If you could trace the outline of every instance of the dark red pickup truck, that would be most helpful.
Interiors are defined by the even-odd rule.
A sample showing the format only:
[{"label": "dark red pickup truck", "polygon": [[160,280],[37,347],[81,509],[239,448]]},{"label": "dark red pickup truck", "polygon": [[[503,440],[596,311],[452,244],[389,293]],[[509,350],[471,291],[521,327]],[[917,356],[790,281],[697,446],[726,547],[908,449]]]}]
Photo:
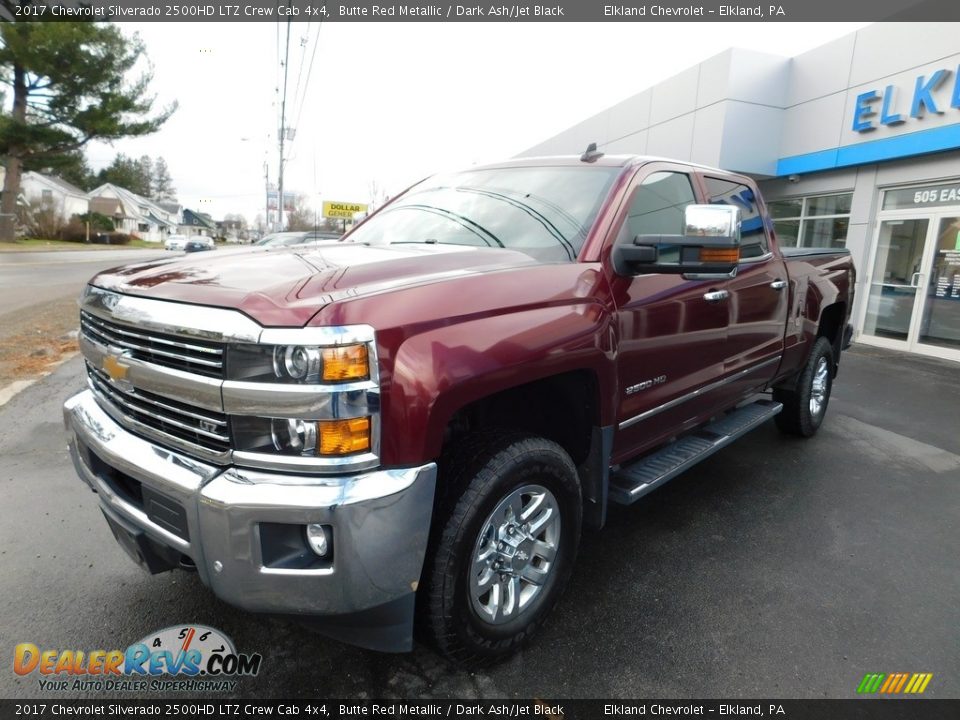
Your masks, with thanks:
[{"label": "dark red pickup truck", "polygon": [[79,475],[99,494],[101,507],[118,542],[148,571],[190,568],[222,599],[252,611],[301,616],[348,642],[389,651],[411,648],[414,622],[448,656],[463,660],[494,659],[530,638],[556,603],[573,567],[582,527],[602,528],[609,503],[629,504],[770,418],[785,432],[811,437],[823,420],[842,350],[848,342],[855,268],[845,250],[779,250],[763,200],[752,179],[705,167],[645,157],[607,157],[590,150],[581,157],[526,159],[427,179],[384,207],[341,240],[312,246],[228,251],[122,267],[94,277],[81,299],[81,341],[89,387],[64,405],[71,452]]}]

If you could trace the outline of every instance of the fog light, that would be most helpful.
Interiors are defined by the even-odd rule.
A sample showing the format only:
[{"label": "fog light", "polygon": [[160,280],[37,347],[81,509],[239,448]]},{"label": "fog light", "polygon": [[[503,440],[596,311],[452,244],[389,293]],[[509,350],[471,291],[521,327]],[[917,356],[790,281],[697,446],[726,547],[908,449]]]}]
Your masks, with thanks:
[{"label": "fog light", "polygon": [[323,557],[327,555],[329,550],[330,542],[329,538],[330,530],[327,526],[319,524],[308,524],[306,527],[306,535],[308,543],[310,547],[316,555]]}]

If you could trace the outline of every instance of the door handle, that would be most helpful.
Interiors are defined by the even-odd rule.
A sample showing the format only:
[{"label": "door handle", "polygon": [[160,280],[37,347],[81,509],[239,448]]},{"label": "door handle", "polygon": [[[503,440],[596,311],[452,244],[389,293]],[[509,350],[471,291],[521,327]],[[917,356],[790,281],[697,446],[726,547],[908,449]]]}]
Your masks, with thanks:
[{"label": "door handle", "polygon": [[729,292],[726,290],[721,290],[717,291],[712,291],[708,292],[703,295],[703,299],[707,301],[712,303],[719,302],[725,300],[729,297]]},{"label": "door handle", "polygon": [[920,272],[916,272],[912,274],[911,279],[910,286],[916,288],[920,286],[920,281],[918,281],[918,278],[922,278],[923,274]]},{"label": "door handle", "polygon": [[780,279],[770,282],[770,288],[778,291],[784,289],[787,285],[787,281]]}]

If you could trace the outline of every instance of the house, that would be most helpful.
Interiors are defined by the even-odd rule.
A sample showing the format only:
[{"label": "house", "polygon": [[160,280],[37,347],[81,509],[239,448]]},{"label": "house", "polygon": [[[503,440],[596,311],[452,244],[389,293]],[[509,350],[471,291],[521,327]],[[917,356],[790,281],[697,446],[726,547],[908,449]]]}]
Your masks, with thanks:
[{"label": "house", "polygon": [[184,208],[182,215],[182,219],[179,225],[179,233],[188,236],[204,236],[213,238],[217,236],[217,225],[208,214],[195,211]]},{"label": "house", "polygon": [[217,232],[217,236],[224,239],[227,243],[240,243],[246,241],[246,234],[244,224],[241,220],[232,219],[228,220],[226,219],[222,221],[216,221]]},{"label": "house", "polygon": [[180,204],[174,201],[156,201],[157,205],[168,213],[170,217],[175,219],[178,225],[181,224],[183,208]]},{"label": "house", "polygon": [[134,235],[148,242],[163,242],[168,234],[175,233],[179,219],[176,214],[162,207],[157,203],[111,183],[106,183],[90,192],[90,210],[111,217],[118,231]]},{"label": "house", "polygon": [[[20,194],[26,204],[35,209],[52,209],[60,215],[64,221],[68,221],[73,215],[83,215],[89,211],[89,197],[87,193],[68,182],[60,178],[33,171],[28,171],[21,174],[21,187]],[[0,166],[0,188],[5,178],[5,169]]]}]

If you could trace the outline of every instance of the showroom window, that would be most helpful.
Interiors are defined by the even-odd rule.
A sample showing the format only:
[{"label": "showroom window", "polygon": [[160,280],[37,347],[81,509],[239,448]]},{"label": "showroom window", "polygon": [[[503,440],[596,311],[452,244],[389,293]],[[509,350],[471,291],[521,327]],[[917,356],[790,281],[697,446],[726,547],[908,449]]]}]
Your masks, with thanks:
[{"label": "showroom window", "polygon": [[839,194],[786,199],[769,202],[768,206],[773,219],[778,241],[784,246],[845,248],[849,223],[852,193]]}]

